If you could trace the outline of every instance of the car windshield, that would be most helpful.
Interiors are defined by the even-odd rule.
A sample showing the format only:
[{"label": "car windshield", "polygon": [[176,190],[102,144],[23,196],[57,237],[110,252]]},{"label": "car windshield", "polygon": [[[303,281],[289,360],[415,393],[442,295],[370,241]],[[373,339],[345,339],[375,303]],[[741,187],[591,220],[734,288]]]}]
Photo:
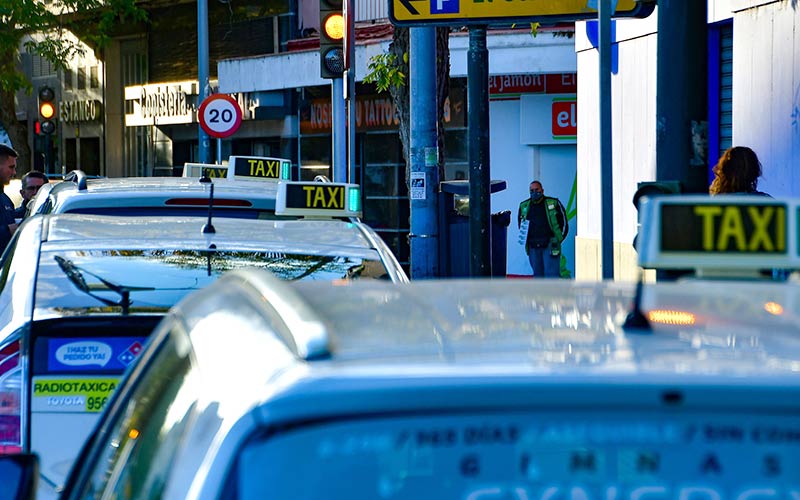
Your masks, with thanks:
[{"label": "car windshield", "polygon": [[122,306],[121,289],[129,294],[130,312],[149,312],[166,310],[191,291],[202,288],[218,278],[222,273],[234,269],[248,267],[265,268],[284,280],[328,280],[370,278],[388,278],[388,273],[375,252],[375,259],[341,255],[319,255],[273,252],[173,250],[166,249],[148,250],[63,250],[42,252],[36,292],[36,308],[38,313],[62,311],[66,309],[105,309],[109,312],[119,311]]}]

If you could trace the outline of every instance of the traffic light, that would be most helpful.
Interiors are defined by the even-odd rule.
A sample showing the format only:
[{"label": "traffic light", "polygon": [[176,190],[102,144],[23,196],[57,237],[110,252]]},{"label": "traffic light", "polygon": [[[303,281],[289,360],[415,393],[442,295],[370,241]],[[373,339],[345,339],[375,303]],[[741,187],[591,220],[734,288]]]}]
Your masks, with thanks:
[{"label": "traffic light", "polygon": [[640,199],[646,196],[655,196],[681,193],[682,189],[680,181],[648,181],[644,182],[639,182],[632,201],[638,211]]},{"label": "traffic light", "polygon": [[634,237],[633,244],[634,248],[638,250],[637,244],[639,231],[641,224],[639,208],[640,200],[645,197],[650,197],[682,193],[682,189],[680,181],[646,181],[637,183],[637,190],[634,195],[632,201],[637,211],[637,232]]},{"label": "traffic light", "polygon": [[344,70],[344,47],[345,25],[343,13],[343,0],[320,0],[320,52],[321,78],[342,78]]},{"label": "traffic light", "polygon": [[38,102],[40,129],[41,132],[48,135],[54,133],[56,129],[55,120],[56,112],[55,93],[52,87],[44,86],[39,89],[38,94]]}]

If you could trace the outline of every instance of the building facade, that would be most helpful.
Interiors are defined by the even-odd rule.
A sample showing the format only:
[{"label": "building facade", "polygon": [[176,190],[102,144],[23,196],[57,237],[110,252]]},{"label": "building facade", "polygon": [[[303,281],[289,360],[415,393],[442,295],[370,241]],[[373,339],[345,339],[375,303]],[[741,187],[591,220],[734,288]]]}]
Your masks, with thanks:
[{"label": "building facade", "polygon": [[[197,108],[202,85],[197,78],[197,2],[189,0],[144,2],[151,22],[119,27],[110,44],[97,53],[89,49],[64,72],[43,67],[43,61],[29,61],[35,87],[46,84],[56,88],[59,113],[57,133],[47,137],[35,133],[36,96],[26,101],[33,152],[51,151],[49,164],[41,153],[34,167],[54,173],[79,168],[91,174],[111,176],[147,176],[180,175],[183,163],[199,161]],[[320,78],[316,33],[318,7],[315,1],[280,0],[268,3],[244,0],[234,3],[208,2],[209,89],[234,96],[243,110],[242,126],[229,138],[211,141],[212,157],[222,161],[232,154],[278,156],[292,159],[295,179],[312,179],[319,174],[331,174],[331,81]],[[547,194],[574,204],[576,184],[576,120],[577,66],[573,37],[544,30],[534,37],[527,26],[488,31],[490,86],[491,178],[507,181],[507,189],[492,195],[492,212],[513,211],[528,194],[528,184],[535,178],[545,183]],[[356,0],[357,22],[366,36],[360,37],[356,52],[356,180],[363,185],[364,220],[377,229],[405,265],[409,262],[409,206],[406,169],[398,133],[398,121],[391,97],[362,82],[370,58],[387,51],[393,30],[388,21],[388,1]],[[446,180],[469,178],[466,93],[468,32],[454,29],[450,39],[451,91],[445,106]],[[531,274],[522,248],[514,243],[507,244],[507,273],[522,276]],[[574,270],[572,235],[564,249]],[[516,222],[508,228],[510,242],[516,242]]]},{"label": "building facade", "polygon": [[[795,27],[800,24],[800,8],[791,0],[707,0],[708,82],[696,90],[708,94],[708,147],[706,167],[709,181],[712,177],[711,169],[725,148],[739,145],[751,147],[758,155],[764,169],[758,188],[775,196],[800,196],[800,177],[797,166],[800,162],[800,39]],[[639,182],[658,180],[658,169],[670,167],[656,165],[656,149],[658,128],[656,108],[658,21],[657,9],[646,19],[614,21],[612,53],[612,118],[614,265],[616,279],[635,280],[639,274],[632,242],[636,232],[637,214],[631,200]],[[578,221],[576,239],[576,275],[580,280],[601,278],[601,186],[597,111],[601,100],[598,91],[598,56],[590,23],[576,23],[576,47],[578,70],[578,120],[581,125],[577,145],[578,185]]]},{"label": "building facade", "polygon": [[[560,197],[567,205],[575,190],[576,110],[576,62],[573,39],[546,31],[534,37],[527,29],[489,31],[486,42],[489,50],[490,136],[490,166],[492,179],[506,180],[507,189],[492,195],[491,209],[494,214],[510,209],[515,217],[519,202],[528,196],[528,185],[534,178],[544,181],[548,195]],[[331,82],[319,77],[318,50],[313,48],[287,53],[221,60],[218,65],[220,91],[225,93],[276,92],[295,89],[299,102],[299,179],[309,179],[329,172],[331,144],[330,128]],[[364,185],[364,219],[381,234],[403,263],[408,263],[409,205],[405,166],[390,97],[376,93],[371,86],[358,84],[356,88],[357,102],[356,179]],[[469,178],[466,94],[468,32],[455,32],[450,36],[451,92],[445,106],[445,180]],[[356,80],[362,80],[371,57],[387,51],[392,36],[389,31],[385,36],[364,40],[356,46]],[[516,244],[517,230],[515,221],[508,229],[507,274],[524,276],[532,274],[523,248]],[[564,248],[570,267],[574,269],[572,235]]]}]

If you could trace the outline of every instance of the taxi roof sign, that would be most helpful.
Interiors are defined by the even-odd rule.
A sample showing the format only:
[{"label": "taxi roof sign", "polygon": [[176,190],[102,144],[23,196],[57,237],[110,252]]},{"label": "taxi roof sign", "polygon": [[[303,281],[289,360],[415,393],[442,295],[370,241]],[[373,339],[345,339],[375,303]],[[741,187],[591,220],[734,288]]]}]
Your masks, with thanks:
[{"label": "taxi roof sign", "polygon": [[291,160],[283,158],[264,157],[256,156],[230,156],[229,161],[230,167],[228,173],[228,178],[233,178],[271,181],[275,182],[283,180],[289,180],[291,177]]},{"label": "taxi roof sign", "polygon": [[185,163],[184,165],[182,177],[208,177],[213,179],[218,178],[226,178],[228,175],[228,165],[196,163]]},{"label": "taxi roof sign", "polygon": [[639,265],[644,268],[669,269],[695,269],[699,271],[732,270],[800,269],[800,257],[798,246],[798,213],[800,201],[752,195],[714,196],[690,195],[686,196],[668,196],[645,199],[640,209],[642,220],[639,242]]},{"label": "taxi roof sign", "polygon": [[360,217],[361,211],[360,187],[355,184],[324,182],[280,182],[278,190],[275,213],[281,215],[294,215],[312,217]]}]

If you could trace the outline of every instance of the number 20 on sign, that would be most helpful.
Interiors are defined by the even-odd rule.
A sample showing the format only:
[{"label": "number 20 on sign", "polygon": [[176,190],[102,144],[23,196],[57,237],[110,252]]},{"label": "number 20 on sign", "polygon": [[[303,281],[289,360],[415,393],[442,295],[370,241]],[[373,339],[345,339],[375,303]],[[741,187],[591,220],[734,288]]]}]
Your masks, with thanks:
[{"label": "number 20 on sign", "polygon": [[203,100],[198,110],[198,119],[202,128],[209,136],[217,138],[225,138],[236,132],[241,124],[242,118],[242,111],[238,104],[231,96],[224,94],[214,94]]}]

